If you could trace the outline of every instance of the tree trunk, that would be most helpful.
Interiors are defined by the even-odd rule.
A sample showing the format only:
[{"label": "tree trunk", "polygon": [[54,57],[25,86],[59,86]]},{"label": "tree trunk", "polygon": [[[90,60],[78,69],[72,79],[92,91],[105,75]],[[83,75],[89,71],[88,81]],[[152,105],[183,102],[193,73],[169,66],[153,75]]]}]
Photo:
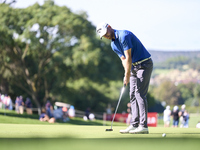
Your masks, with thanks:
[{"label": "tree trunk", "polygon": [[32,99],[35,103],[38,109],[39,108],[41,111],[41,106],[37,99],[36,94],[34,93],[31,94]]}]

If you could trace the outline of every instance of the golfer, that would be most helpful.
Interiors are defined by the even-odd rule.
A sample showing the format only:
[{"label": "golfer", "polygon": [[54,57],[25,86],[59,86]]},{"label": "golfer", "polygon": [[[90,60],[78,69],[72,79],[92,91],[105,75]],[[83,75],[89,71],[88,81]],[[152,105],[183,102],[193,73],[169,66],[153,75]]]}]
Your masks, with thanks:
[{"label": "golfer", "polygon": [[140,41],[132,32],[125,30],[116,30],[111,27],[108,23],[101,23],[97,25],[96,31],[102,40],[102,37],[111,40],[111,45],[112,49],[120,58],[122,62],[124,69],[124,84],[127,85],[130,81],[130,98],[132,118],[131,119],[130,126],[124,130],[120,130],[120,133],[149,134],[147,123],[147,114],[148,108],[147,103],[147,99],[146,97],[149,85],[151,75],[153,67],[153,64],[150,53],[146,49]]}]

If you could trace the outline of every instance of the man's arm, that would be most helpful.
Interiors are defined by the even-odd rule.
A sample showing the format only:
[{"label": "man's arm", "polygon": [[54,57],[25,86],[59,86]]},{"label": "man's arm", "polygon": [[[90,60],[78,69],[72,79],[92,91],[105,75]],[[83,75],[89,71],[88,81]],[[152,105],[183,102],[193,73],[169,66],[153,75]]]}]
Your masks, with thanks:
[{"label": "man's arm", "polygon": [[132,63],[131,52],[131,48],[129,49],[125,51],[124,50],[125,57],[123,56],[121,56],[121,60],[125,71],[124,78],[124,84],[127,85],[129,83],[130,79],[130,74]]}]

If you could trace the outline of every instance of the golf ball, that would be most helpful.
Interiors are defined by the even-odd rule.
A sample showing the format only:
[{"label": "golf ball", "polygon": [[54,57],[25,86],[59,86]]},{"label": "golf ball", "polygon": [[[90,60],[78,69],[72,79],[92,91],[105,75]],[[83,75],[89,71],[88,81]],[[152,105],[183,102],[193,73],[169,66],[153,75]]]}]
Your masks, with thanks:
[{"label": "golf ball", "polygon": [[166,134],[164,133],[163,132],[162,137],[166,137]]}]

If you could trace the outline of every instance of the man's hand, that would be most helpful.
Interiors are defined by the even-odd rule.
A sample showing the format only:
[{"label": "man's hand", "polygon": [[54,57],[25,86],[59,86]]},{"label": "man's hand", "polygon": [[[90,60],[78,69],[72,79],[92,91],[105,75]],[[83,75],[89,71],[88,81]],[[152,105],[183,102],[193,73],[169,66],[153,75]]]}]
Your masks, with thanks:
[{"label": "man's hand", "polygon": [[125,83],[123,84],[127,86],[130,81],[130,73],[129,75],[125,76],[127,75],[124,76],[124,81],[123,82]]}]

